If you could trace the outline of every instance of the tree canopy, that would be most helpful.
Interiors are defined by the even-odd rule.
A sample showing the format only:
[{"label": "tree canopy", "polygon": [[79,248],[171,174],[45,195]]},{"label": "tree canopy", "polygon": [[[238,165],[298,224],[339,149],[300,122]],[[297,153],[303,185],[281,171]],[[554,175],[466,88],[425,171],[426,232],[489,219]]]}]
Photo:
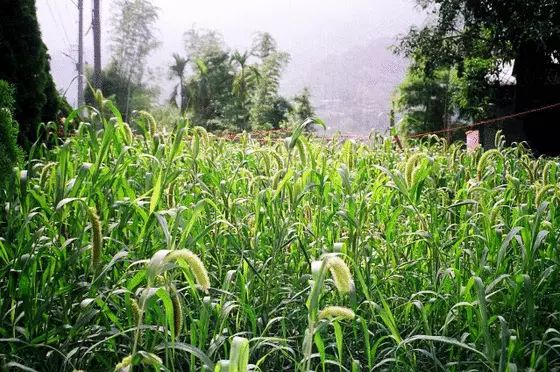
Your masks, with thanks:
[{"label": "tree canopy", "polygon": [[428,63],[427,68],[433,69],[439,66],[459,65],[468,58],[491,58],[498,62],[517,60],[519,64],[519,58],[523,58],[525,53],[537,53],[548,61],[560,58],[560,0],[517,0],[513,1],[491,0],[416,0],[423,9],[430,11],[436,17],[435,22],[421,29],[413,27],[400,45],[400,51],[409,56],[421,57]]},{"label": "tree canopy", "polygon": [[170,98],[171,104],[180,108],[181,113],[187,113],[195,124],[213,130],[231,129],[236,130],[247,130],[259,128],[278,128],[287,121],[293,107],[289,100],[279,95],[279,89],[281,74],[289,59],[289,54],[279,50],[273,37],[267,33],[259,33],[255,35],[252,46],[249,50],[231,50],[225,43],[221,34],[213,30],[197,29],[193,28],[185,33],[185,55],[177,53],[173,55],[173,62],[170,66],[170,79],[178,82]]},{"label": "tree canopy", "polygon": [[[513,1],[491,0],[417,0],[418,5],[432,15],[432,22],[421,28],[413,27],[407,35],[401,39],[396,51],[412,59],[411,74],[422,75],[425,80],[433,80],[441,69],[454,70],[457,74],[455,102],[457,106],[457,114],[471,121],[492,115],[496,104],[498,87],[505,84],[516,84],[515,107],[517,111],[537,106],[550,99],[541,89],[545,83],[547,66],[558,64],[560,57],[560,0],[517,0]],[[511,81],[504,81],[504,76],[512,75]]]},{"label": "tree canopy", "polygon": [[[160,44],[156,34],[156,23],[159,17],[159,9],[149,0],[116,0],[113,4],[113,14],[111,18],[111,56],[109,64],[105,67],[101,73],[104,94],[111,98],[127,120],[133,110],[145,110],[151,108],[157,98],[158,89],[147,82],[150,71],[146,69],[148,57]],[[89,88],[86,88],[85,96],[86,102],[90,104],[94,103],[93,95]],[[87,74],[92,75],[90,70]]]}]

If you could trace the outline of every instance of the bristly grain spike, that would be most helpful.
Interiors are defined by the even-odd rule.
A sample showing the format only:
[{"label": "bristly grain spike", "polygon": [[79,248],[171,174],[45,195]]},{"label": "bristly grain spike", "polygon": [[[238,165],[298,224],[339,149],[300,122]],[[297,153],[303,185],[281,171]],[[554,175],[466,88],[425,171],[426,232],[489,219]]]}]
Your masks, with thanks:
[{"label": "bristly grain spike", "polygon": [[353,279],[350,270],[346,264],[343,259],[338,256],[334,255],[327,256],[327,267],[331,274],[336,287],[340,293],[345,294],[353,292],[355,288]]},{"label": "bristly grain spike", "polygon": [[318,319],[331,319],[336,318],[348,320],[353,320],[355,317],[355,313],[350,309],[345,307],[339,306],[328,306],[320,311],[318,315]]},{"label": "bristly grain spike", "polygon": [[170,262],[174,262],[182,258],[189,266],[193,273],[198,284],[204,292],[207,292],[210,287],[210,282],[208,273],[203,263],[198,256],[191,251],[186,249],[170,251],[167,255],[164,260],[165,263]]},{"label": "bristly grain spike", "polygon": [[91,265],[94,271],[97,271],[101,263],[102,247],[102,242],[101,223],[95,207],[89,207],[88,210],[88,216],[91,224],[92,232],[92,244]]},{"label": "bristly grain spike", "polygon": [[171,285],[170,292],[173,307],[174,325],[175,338],[180,335],[183,323],[183,312],[181,300],[181,294],[177,290],[174,285]]}]

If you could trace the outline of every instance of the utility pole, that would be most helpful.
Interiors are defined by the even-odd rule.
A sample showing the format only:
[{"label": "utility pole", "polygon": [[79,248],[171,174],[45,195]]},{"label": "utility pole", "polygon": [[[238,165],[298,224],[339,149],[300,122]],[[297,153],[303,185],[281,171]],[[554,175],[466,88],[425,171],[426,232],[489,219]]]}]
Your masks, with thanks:
[{"label": "utility pole", "polygon": [[101,68],[101,37],[100,4],[100,0],[93,0],[93,21],[92,23],[94,43],[94,63],[93,84],[94,89],[102,89]]},{"label": "utility pole", "polygon": [[84,103],[84,72],[83,53],[84,55],[83,46],[83,0],[78,0],[79,22],[78,50],[79,55],[78,56],[77,72],[78,74],[78,90],[77,99],[78,107],[82,107]]}]

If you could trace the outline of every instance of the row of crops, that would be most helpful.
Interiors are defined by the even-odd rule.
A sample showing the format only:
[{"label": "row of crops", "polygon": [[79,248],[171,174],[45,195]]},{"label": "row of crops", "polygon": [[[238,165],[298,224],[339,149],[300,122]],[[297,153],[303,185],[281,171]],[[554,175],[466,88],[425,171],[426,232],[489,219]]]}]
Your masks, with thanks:
[{"label": "row of crops", "polygon": [[[315,140],[304,135],[301,126],[287,140],[256,141],[246,134],[236,142],[220,139],[181,120],[170,134],[160,130],[148,113],[138,113],[134,125],[140,128],[135,136],[114,109],[111,115],[96,113],[57,147],[36,146],[26,167],[17,171],[0,197],[0,362],[7,369],[56,371],[89,370],[240,371],[482,370],[501,371],[560,369],[560,249],[559,162],[552,159],[534,159],[523,146],[505,148],[499,136],[496,150],[465,152],[460,145],[436,140],[408,144],[401,152],[388,140],[375,137],[363,142]],[[113,106],[104,102],[106,112]]]}]

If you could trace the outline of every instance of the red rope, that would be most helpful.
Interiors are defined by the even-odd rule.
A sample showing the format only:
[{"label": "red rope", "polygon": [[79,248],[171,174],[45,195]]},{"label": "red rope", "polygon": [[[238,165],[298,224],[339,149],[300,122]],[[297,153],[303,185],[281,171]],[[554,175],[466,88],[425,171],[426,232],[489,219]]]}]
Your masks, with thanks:
[{"label": "red rope", "polygon": [[560,102],[555,104],[549,105],[534,109],[518,113],[487,120],[479,121],[469,125],[443,129],[429,132],[425,132],[407,136],[410,138],[415,138],[433,134],[438,134],[442,133],[451,132],[462,129],[471,129],[480,126],[494,123],[496,122],[523,116],[537,112],[545,111],[553,108],[560,107]]},{"label": "red rope", "polygon": [[[477,127],[501,121],[524,116],[537,112],[549,110],[560,106],[560,102],[558,103],[537,108],[522,112],[480,121],[467,125],[460,126],[433,131],[419,133],[407,136],[410,138],[416,138],[434,134],[438,134],[457,131],[455,130],[468,130]],[[318,137],[327,140],[331,140],[335,138],[355,138],[359,139],[367,137],[369,135],[364,135],[352,133],[347,133],[343,134],[342,133],[332,136]],[[264,136],[276,132],[284,132],[288,133],[290,130],[286,128],[277,128],[279,129],[265,130],[258,130],[249,133],[255,136]],[[232,140],[240,136],[240,133],[224,133],[221,137]],[[400,146],[400,139],[399,144]]]}]

